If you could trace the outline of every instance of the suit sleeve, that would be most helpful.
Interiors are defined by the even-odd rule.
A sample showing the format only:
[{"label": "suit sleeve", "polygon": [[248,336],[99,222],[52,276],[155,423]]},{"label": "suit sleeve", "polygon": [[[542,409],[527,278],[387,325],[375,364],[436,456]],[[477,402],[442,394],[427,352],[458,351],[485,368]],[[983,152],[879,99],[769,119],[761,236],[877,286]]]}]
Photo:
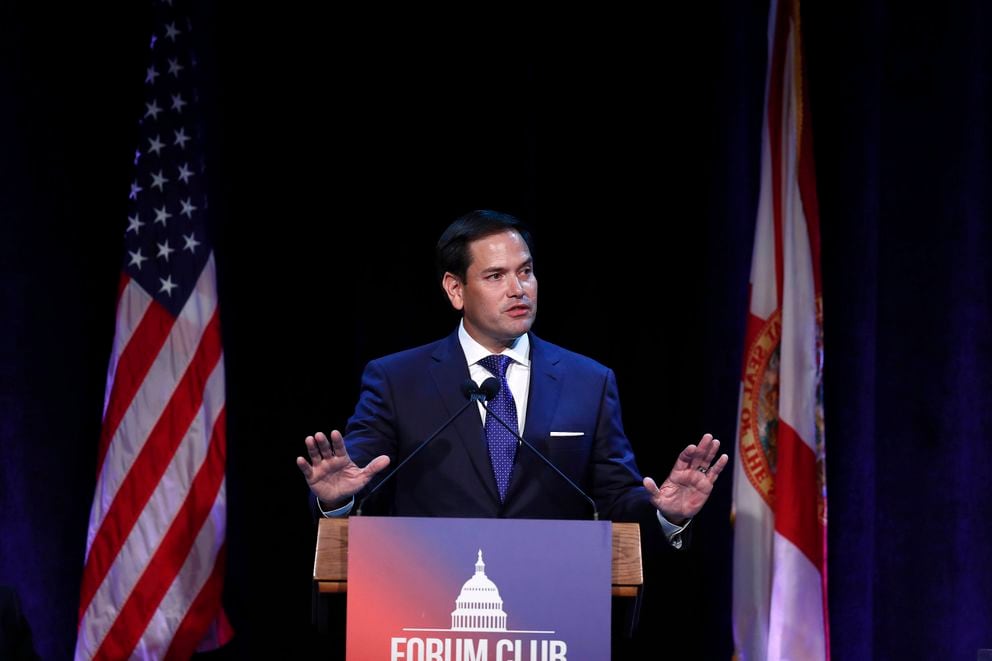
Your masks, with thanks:
[{"label": "suit sleeve", "polygon": [[[672,551],[672,546],[665,537],[654,506],[642,482],[642,476],[636,464],[632,447],[623,429],[618,389],[613,371],[608,369],[602,395],[593,454],[594,497],[601,510],[612,521],[635,522],[640,523],[644,546]],[[690,536],[687,531],[682,533],[682,548],[688,548]]]},{"label": "suit sleeve", "polygon": [[[377,456],[388,455],[392,464],[368,484],[364,490],[355,495],[356,503],[361,501],[396,465],[398,450],[398,435],[394,401],[390,382],[386,371],[378,360],[368,363],[363,373],[359,399],[353,414],[349,419],[345,429],[344,440],[351,459],[362,468]],[[385,514],[390,513],[382,508],[382,503],[390,502],[389,491],[387,484],[370,501],[370,513]]]},{"label": "suit sleeve", "polygon": [[592,457],[592,473],[593,495],[601,512],[611,520],[637,522],[651,520],[654,509],[642,484],[642,477],[637,467],[632,448],[623,428],[617,383],[612,370],[607,370],[600,399]]}]

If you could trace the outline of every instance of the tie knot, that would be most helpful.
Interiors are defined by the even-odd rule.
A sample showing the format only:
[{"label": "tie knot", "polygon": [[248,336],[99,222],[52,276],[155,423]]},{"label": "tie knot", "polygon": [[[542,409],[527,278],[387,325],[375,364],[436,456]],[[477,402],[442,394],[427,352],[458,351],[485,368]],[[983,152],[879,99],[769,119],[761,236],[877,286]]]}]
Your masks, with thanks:
[{"label": "tie knot", "polygon": [[493,374],[501,379],[505,379],[505,374],[508,367],[512,360],[508,355],[489,355],[478,362],[482,366]]}]

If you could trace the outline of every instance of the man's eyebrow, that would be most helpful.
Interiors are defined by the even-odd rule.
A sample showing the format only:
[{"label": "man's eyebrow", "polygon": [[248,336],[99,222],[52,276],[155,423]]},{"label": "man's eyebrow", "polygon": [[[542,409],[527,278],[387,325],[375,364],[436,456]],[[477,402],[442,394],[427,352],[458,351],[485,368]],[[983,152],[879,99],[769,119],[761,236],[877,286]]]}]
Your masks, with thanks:
[{"label": "man's eyebrow", "polygon": [[484,274],[488,273],[492,273],[505,272],[508,268],[504,266],[493,266],[484,269],[480,272]]},{"label": "man's eyebrow", "polygon": [[498,266],[492,266],[481,270],[480,273],[487,274],[505,272],[511,270],[515,270],[529,267],[533,267],[533,258],[529,258],[516,267]]}]

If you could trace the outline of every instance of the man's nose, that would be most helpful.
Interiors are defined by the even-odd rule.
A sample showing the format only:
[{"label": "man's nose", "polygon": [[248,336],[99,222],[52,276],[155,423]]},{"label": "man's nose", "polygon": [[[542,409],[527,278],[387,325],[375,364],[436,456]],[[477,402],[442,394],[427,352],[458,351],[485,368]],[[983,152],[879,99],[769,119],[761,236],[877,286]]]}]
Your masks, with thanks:
[{"label": "man's nose", "polygon": [[519,297],[523,295],[524,289],[519,277],[515,274],[507,276],[507,295],[510,297]]}]

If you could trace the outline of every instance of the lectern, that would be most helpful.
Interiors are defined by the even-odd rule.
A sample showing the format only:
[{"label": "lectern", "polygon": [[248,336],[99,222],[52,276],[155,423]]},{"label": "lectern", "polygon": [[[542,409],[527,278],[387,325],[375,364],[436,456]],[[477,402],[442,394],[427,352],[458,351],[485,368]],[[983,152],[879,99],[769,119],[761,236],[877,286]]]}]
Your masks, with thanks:
[{"label": "lectern", "polygon": [[470,658],[485,658],[487,652],[531,653],[531,659],[561,659],[572,648],[598,659],[608,655],[611,635],[626,637],[623,628],[635,626],[644,585],[639,524],[562,520],[361,517],[357,519],[324,519],[319,521],[313,575],[315,618],[319,628],[335,630],[346,620],[348,658],[378,658],[388,648],[403,658],[429,658],[443,648],[459,659],[463,646]]},{"label": "lectern", "polygon": [[[347,592],[348,554],[348,518],[326,518],[319,521],[313,572],[314,585],[319,594]],[[640,530],[637,523],[612,523],[612,593],[614,597],[634,598],[639,601],[643,584]]]}]

